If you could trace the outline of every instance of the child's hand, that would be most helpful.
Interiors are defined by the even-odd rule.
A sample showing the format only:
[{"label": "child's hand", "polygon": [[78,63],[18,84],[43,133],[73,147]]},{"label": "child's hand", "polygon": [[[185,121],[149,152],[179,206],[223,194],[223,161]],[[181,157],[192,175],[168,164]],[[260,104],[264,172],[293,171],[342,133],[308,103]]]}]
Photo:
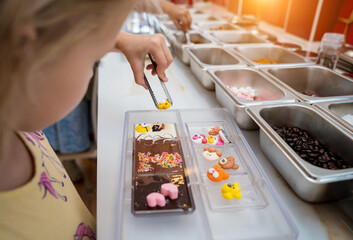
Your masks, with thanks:
[{"label": "child's hand", "polygon": [[[118,35],[115,47],[123,52],[130,64],[133,71],[136,83],[142,86],[147,89],[144,79],[144,75],[145,59],[147,54],[150,53],[154,58],[157,64],[157,73],[160,79],[166,82],[168,80],[165,74],[165,71],[173,61],[173,58],[167,46],[164,38],[161,34],[149,35],[136,35],[122,32]],[[146,69],[152,69],[150,64]],[[155,74],[154,70],[151,74]]]},{"label": "child's hand", "polygon": [[160,0],[160,4],[163,10],[170,18],[174,23],[178,29],[184,31],[182,32],[187,32],[191,27],[192,19],[190,13],[188,9],[179,7],[172,3],[166,1]]}]

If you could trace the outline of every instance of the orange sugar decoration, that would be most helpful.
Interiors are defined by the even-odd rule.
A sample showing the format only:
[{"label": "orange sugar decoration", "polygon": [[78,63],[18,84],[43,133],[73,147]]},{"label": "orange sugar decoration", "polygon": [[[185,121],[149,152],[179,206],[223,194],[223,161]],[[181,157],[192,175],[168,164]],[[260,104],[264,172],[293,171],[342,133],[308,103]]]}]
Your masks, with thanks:
[{"label": "orange sugar decoration", "polygon": [[276,61],[270,61],[266,58],[264,58],[257,60],[253,60],[254,62],[262,64],[278,64],[278,62]]}]

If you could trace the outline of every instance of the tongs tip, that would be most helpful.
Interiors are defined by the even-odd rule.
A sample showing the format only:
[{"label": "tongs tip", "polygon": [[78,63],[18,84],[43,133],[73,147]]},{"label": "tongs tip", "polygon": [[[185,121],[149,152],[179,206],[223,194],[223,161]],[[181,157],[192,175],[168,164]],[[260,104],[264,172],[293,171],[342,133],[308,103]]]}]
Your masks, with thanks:
[{"label": "tongs tip", "polygon": [[[158,102],[152,89],[151,88],[150,84],[149,84],[147,79],[144,75],[146,84],[150,93],[155,105],[158,109],[165,110],[169,108],[173,105],[173,102],[170,96],[169,92],[166,87],[165,84],[160,78],[157,73],[157,75],[158,77],[166,98],[165,102],[160,103]],[[157,71],[157,64],[150,53],[148,53],[148,57],[149,57],[151,61],[155,72]]]}]

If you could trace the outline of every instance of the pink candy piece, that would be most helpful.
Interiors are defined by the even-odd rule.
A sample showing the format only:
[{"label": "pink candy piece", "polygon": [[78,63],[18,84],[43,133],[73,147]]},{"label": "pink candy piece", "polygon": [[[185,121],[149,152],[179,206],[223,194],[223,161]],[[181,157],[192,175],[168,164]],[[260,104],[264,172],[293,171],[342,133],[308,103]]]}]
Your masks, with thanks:
[{"label": "pink candy piece", "polygon": [[146,198],[148,207],[154,207],[158,206],[160,207],[164,207],[165,205],[166,204],[164,195],[161,194],[156,192],[151,192],[153,193],[148,194]]},{"label": "pink candy piece", "polygon": [[222,136],[219,136],[217,141],[216,145],[224,145],[224,142],[222,138],[220,137]]},{"label": "pink candy piece", "polygon": [[161,185],[161,192],[165,197],[169,196],[173,200],[178,198],[178,188],[172,183],[166,183]]},{"label": "pink candy piece", "polygon": [[194,140],[198,140],[199,138],[199,136],[197,135],[195,135],[191,138]]}]

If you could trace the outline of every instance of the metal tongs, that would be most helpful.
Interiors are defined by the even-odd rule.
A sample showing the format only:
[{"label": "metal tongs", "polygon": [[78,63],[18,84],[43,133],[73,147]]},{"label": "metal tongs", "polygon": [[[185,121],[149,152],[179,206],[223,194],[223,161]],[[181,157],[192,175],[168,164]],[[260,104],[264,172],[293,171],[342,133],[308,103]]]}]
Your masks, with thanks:
[{"label": "metal tongs", "polygon": [[[167,89],[164,82],[159,78],[158,73],[157,75],[163,91],[164,95],[165,98],[163,98],[165,102],[162,101],[158,102],[156,95],[156,94],[151,87],[151,85],[147,79],[145,73],[144,75],[144,79],[154,103],[157,109],[167,109],[165,108],[160,108],[159,106],[164,103],[168,101],[172,107],[173,103],[173,102]],[[153,66],[153,70],[157,73],[157,64],[154,60],[150,53],[148,53],[148,56]],[[160,97],[159,95],[158,97]]]}]

